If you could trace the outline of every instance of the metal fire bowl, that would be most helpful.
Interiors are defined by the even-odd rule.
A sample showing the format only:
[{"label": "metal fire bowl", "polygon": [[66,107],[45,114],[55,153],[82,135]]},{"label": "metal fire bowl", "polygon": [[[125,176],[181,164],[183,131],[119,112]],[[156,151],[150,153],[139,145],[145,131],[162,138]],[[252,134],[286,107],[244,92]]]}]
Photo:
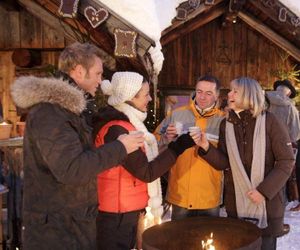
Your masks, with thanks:
[{"label": "metal fire bowl", "polygon": [[181,220],[168,222],[154,226],[146,230],[143,234],[143,250],[202,250],[202,240],[207,240],[210,236],[211,232],[213,233],[214,245],[216,250],[260,250],[261,246],[261,230],[255,225],[249,222],[232,218],[216,217],[194,217]]}]

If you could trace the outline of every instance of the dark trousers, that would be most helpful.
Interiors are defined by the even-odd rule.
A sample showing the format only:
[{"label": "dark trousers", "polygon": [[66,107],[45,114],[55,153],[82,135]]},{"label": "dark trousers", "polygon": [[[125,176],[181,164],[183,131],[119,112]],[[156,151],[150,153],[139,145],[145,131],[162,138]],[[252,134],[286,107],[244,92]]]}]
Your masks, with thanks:
[{"label": "dark trousers", "polygon": [[276,250],[277,243],[277,239],[276,237],[268,236],[263,236],[262,239],[262,243],[261,250]]},{"label": "dark trousers", "polygon": [[117,250],[134,249],[136,242],[136,237],[139,215],[142,211],[137,211],[125,213],[111,213],[103,212],[99,211],[97,218],[97,250]]},{"label": "dark trousers", "polygon": [[219,217],[220,208],[219,207],[208,209],[194,209],[192,210],[184,208],[174,205],[172,205],[172,211],[171,220],[178,220],[183,219],[189,217],[204,216],[208,216]]},{"label": "dark trousers", "polygon": [[296,178],[298,191],[298,195],[299,195],[298,199],[300,202],[300,140],[297,142],[298,146],[298,150],[296,158],[296,167],[295,165],[296,169],[295,167],[296,174]]}]

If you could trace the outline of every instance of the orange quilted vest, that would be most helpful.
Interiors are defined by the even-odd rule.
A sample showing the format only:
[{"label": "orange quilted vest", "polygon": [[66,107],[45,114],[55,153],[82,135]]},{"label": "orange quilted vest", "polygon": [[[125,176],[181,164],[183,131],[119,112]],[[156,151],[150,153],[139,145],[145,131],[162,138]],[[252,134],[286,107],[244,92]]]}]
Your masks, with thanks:
[{"label": "orange quilted vest", "polygon": [[[121,164],[103,172],[97,176],[98,205],[98,210],[106,212],[121,213],[139,210],[145,208],[147,205],[148,199],[147,184],[143,182],[136,178],[125,169]],[[96,138],[95,142],[96,148],[104,144],[104,138],[108,131],[111,126],[116,125],[121,126],[130,131],[136,130],[134,126],[130,123],[125,121],[119,120],[115,120],[109,122],[100,129]]]}]

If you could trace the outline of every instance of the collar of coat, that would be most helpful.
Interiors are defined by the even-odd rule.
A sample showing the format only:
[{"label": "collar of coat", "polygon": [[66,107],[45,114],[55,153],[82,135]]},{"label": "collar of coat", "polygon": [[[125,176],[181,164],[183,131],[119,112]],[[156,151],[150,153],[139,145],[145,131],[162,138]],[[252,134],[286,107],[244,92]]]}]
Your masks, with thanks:
[{"label": "collar of coat", "polygon": [[233,124],[237,124],[243,122],[249,122],[250,120],[254,120],[257,118],[254,118],[250,110],[244,110],[239,113],[239,115],[237,115],[232,109],[231,111],[230,109],[229,114],[227,121],[233,123]]},{"label": "collar of coat", "polygon": [[40,78],[32,76],[25,76],[17,79],[11,86],[11,93],[13,100],[18,107],[22,108],[27,109],[35,105],[43,102],[46,103],[57,104],[66,109],[74,113],[79,115],[83,111],[86,106],[86,101],[84,97],[84,92],[76,87],[70,85],[68,82],[61,79],[51,78]]},{"label": "collar of coat", "polygon": [[196,107],[196,106],[195,102],[193,98],[191,98],[189,102],[189,106],[193,113],[195,117],[200,118],[207,118],[215,115],[218,114],[222,113],[222,111],[215,106],[211,108],[212,109],[206,111],[205,113],[201,114],[199,112]]},{"label": "collar of coat", "polygon": [[89,93],[82,89],[76,84],[75,80],[66,73],[59,70],[58,70],[54,73],[54,77],[58,79],[62,79],[60,80],[66,81],[72,86],[76,88],[81,89],[84,93],[84,95],[85,99],[89,101],[90,103],[91,99],[93,102],[95,98]]}]

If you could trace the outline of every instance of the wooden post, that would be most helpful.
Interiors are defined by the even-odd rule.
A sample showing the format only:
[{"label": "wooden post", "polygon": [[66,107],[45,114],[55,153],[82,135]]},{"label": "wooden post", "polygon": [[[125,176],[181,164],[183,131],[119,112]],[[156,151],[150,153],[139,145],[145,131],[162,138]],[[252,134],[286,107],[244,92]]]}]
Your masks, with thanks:
[{"label": "wooden post", "polygon": [[152,76],[153,88],[153,100],[154,102],[153,113],[156,119],[157,107],[157,92],[158,80],[158,76],[155,72]]}]

